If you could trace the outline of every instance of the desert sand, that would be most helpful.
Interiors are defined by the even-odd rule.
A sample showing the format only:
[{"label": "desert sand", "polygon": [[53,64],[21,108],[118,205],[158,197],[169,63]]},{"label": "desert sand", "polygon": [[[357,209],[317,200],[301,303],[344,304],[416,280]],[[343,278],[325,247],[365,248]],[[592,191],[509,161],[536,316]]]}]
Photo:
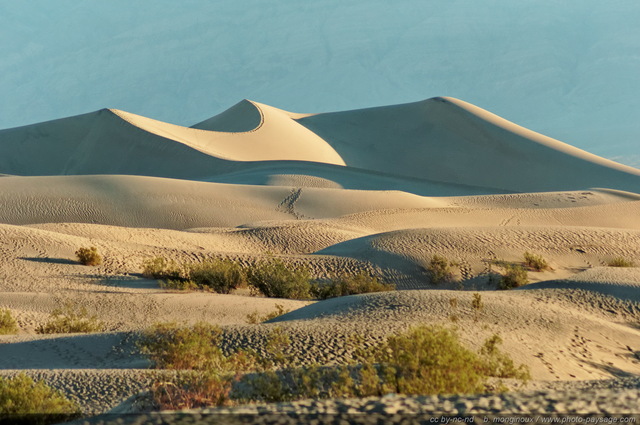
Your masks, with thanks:
[{"label": "desert sand", "polygon": [[[226,346],[261,346],[271,328],[279,325],[291,335],[300,363],[319,360],[332,365],[351,355],[343,341],[356,332],[375,342],[386,335],[422,323],[449,323],[452,297],[459,300],[457,327],[464,343],[475,348],[493,332],[502,335],[504,351],[531,369],[533,380],[519,391],[550,391],[548,400],[579,397],[586,388],[631,395],[608,406],[618,413],[634,407],[640,382],[640,267],[614,268],[607,265],[616,256],[640,263],[640,170],[609,161],[516,125],[459,99],[440,97],[414,103],[334,113],[296,114],[247,100],[189,129],[122,111],[107,109],[79,116],[0,131],[0,306],[13,312],[21,328],[17,335],[0,336],[0,377],[22,372],[41,378],[80,403],[86,415],[139,410],[131,401],[150,384],[149,362],[135,349],[136,333],[159,321],[207,322],[224,326]],[[209,257],[227,257],[246,263],[275,255],[290,264],[307,264],[319,280],[337,273],[366,271],[396,285],[397,291],[349,296],[319,302],[262,298],[243,292],[224,294],[168,291],[140,274],[143,260],[159,256],[180,261],[196,261]],[[107,324],[106,333],[42,335],[34,333],[54,309],[69,301],[83,306]],[[528,274],[531,283],[514,290],[500,291],[489,277],[497,261],[521,262],[525,250],[544,256],[552,269]],[[434,284],[426,268],[434,254],[456,261],[455,282]],[[98,267],[80,266],[73,253],[81,246],[96,246],[105,259]],[[278,303],[291,312],[262,325],[247,324],[247,314],[272,312]],[[472,314],[471,294],[481,293],[485,306],[479,316]],[[432,414],[444,409],[444,400],[435,400]],[[592,408],[604,413],[609,399]]]}]

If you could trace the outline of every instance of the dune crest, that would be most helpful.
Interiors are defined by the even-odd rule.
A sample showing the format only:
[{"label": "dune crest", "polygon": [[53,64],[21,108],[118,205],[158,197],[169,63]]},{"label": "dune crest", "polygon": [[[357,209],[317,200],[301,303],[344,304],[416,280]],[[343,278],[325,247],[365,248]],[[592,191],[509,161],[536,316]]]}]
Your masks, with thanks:
[{"label": "dune crest", "polygon": [[514,124],[478,107],[453,98],[437,97],[420,102],[306,116],[297,121],[326,140],[344,159],[351,166],[409,177],[442,181],[447,183],[472,185],[517,192],[524,192],[585,189],[593,187],[604,187],[636,192],[640,189],[640,171],[599,157]]},{"label": "dune crest", "polygon": [[285,113],[279,109],[256,103],[251,102],[259,112],[261,117],[260,123],[254,128],[248,131],[240,132],[225,132],[204,130],[197,128],[183,127],[155,120],[123,111],[117,110],[110,110],[115,114],[131,124],[148,132],[181,143],[212,156],[223,159],[235,161],[250,161],[291,160],[320,162],[339,165],[346,165],[341,157],[323,140],[316,135],[294,121]]}]

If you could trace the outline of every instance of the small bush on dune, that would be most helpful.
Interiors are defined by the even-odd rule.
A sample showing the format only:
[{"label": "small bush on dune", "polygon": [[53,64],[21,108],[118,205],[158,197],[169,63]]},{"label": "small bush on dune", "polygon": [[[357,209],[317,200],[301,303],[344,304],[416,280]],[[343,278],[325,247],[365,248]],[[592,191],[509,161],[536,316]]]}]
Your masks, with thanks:
[{"label": "small bush on dune", "polygon": [[222,354],[217,345],[222,335],[221,328],[204,323],[198,323],[191,327],[181,327],[174,323],[162,323],[155,325],[144,333],[138,343],[142,353],[149,356],[155,367],[159,369],[204,369],[219,361]]},{"label": "small bush on dune", "polygon": [[48,386],[42,381],[35,382],[29,377],[22,373],[12,378],[0,378],[0,415],[6,415],[10,419],[15,419],[16,423],[26,423],[21,420],[23,415],[25,420],[36,420],[40,423],[55,423],[69,420],[81,415],[79,406],[67,399],[60,393]]},{"label": "small bush on dune", "polygon": [[320,299],[324,299],[343,296],[366,293],[390,291],[395,290],[395,285],[382,283],[377,278],[363,272],[353,276],[345,275],[332,279],[329,283],[313,283],[311,292],[313,296]]},{"label": "small bush on dune", "polygon": [[189,291],[201,289],[201,287],[197,284],[191,280],[171,279],[166,280],[161,280],[159,283],[160,288],[165,289],[169,289],[181,291]]},{"label": "small bush on dune", "polygon": [[505,274],[501,278],[499,284],[499,289],[504,290],[516,288],[524,285],[528,283],[528,274],[526,270],[522,267],[518,265],[505,265]]},{"label": "small bush on dune", "polygon": [[550,267],[548,263],[542,256],[528,252],[524,252],[524,262],[526,266],[538,272],[549,269]]},{"label": "small bush on dune", "polygon": [[311,274],[308,268],[301,266],[296,267],[288,266],[279,259],[273,259],[258,264],[250,268],[247,273],[247,280],[249,284],[262,294],[268,297],[278,298],[301,299],[309,299],[311,295]]},{"label": "small bush on dune", "polygon": [[153,279],[176,280],[184,280],[185,278],[183,270],[175,261],[166,259],[162,257],[155,257],[144,261],[142,265],[143,269],[143,276],[147,278]]},{"label": "small bush on dune", "polygon": [[10,309],[0,309],[0,335],[14,334],[18,332],[17,322],[11,313]]},{"label": "small bush on dune", "polygon": [[91,247],[87,248],[83,247],[78,249],[75,253],[77,257],[79,262],[84,265],[92,266],[96,266],[102,263],[102,258],[98,252],[96,247]]},{"label": "small bush on dune", "polygon": [[531,379],[530,370],[524,365],[516,366],[511,358],[506,354],[500,351],[499,346],[503,341],[499,335],[495,334],[486,340],[481,348],[479,353],[483,362],[483,373],[488,376],[500,378],[515,378],[523,381],[527,381]]},{"label": "small bush on dune", "polygon": [[451,281],[453,278],[453,272],[452,267],[453,263],[446,258],[442,256],[438,255],[434,255],[431,259],[427,267],[430,277],[432,283],[437,284]]},{"label": "small bush on dune", "polygon": [[55,309],[51,314],[51,318],[47,323],[36,328],[36,332],[40,334],[67,333],[86,333],[103,331],[105,327],[104,323],[98,320],[96,316],[89,316],[86,307],[74,308],[72,304],[68,303],[62,308]]},{"label": "small bush on dune", "polygon": [[226,294],[239,287],[246,285],[246,276],[244,270],[236,263],[228,259],[222,260],[215,259],[204,261],[203,263],[192,265],[189,270],[189,279],[197,285],[201,287],[206,287],[210,288],[216,292]]},{"label": "small bush on dune", "polygon": [[610,267],[633,267],[635,266],[634,262],[626,259],[622,257],[616,257],[612,259],[606,264]]}]

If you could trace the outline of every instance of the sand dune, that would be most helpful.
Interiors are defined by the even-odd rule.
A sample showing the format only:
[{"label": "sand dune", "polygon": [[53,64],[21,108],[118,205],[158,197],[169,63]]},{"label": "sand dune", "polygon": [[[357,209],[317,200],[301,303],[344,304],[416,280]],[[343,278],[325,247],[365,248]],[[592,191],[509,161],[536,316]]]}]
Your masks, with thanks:
[{"label": "sand dune", "polygon": [[518,192],[585,189],[592,187],[605,187],[637,192],[640,185],[640,171],[601,158],[516,125],[479,108],[457,99],[440,97],[415,103],[342,112],[312,115],[297,121],[321,136],[338,152],[348,165],[412,177],[431,179],[450,183],[467,184]]},{"label": "sand dune", "polygon": [[[50,122],[0,131],[0,308],[10,308],[21,328],[18,335],[0,336],[0,376],[14,376],[19,370],[44,379],[82,403],[85,413],[102,413],[149,385],[150,376],[139,378],[146,361],[135,350],[135,333],[158,321],[207,322],[224,326],[224,349],[245,346],[262,348],[271,329],[280,325],[290,334],[298,363],[339,363],[349,356],[348,336],[358,332],[371,344],[388,334],[421,323],[451,324],[452,313],[464,342],[476,348],[485,337],[497,332],[504,340],[504,351],[532,369],[532,388],[584,388],[594,379],[606,388],[621,386],[621,378],[639,375],[640,268],[615,269],[607,265],[617,256],[640,265],[640,170],[613,163],[523,128],[465,102],[450,98],[435,98],[416,103],[325,114],[297,114],[245,100],[216,116],[191,127],[181,127],[117,110],[106,110]],[[291,265],[307,265],[315,278],[326,281],[337,274],[367,272],[396,285],[397,291],[317,301],[257,298],[244,288],[233,294],[170,291],[141,275],[143,261],[158,256],[184,263],[225,256],[246,266],[274,256]],[[93,335],[42,336],[34,332],[53,310],[68,302],[82,306],[106,323],[107,331]],[[551,268],[527,273],[530,283],[515,291],[497,291],[497,276],[507,263],[522,264],[526,250],[545,257]],[[427,267],[435,254],[453,261],[453,282],[435,283]],[[94,245],[105,258],[101,265],[87,268],[76,261],[75,250]],[[247,315],[272,313],[278,304],[291,311],[270,323],[249,326]],[[471,290],[481,294],[486,306],[479,315],[470,309]],[[459,311],[452,312],[451,298],[460,299]]]},{"label": "sand dune", "polygon": [[[205,179],[241,170],[246,172],[264,161],[300,161],[347,166],[395,176],[485,189],[486,193],[576,190],[600,187],[636,192],[640,189],[640,171],[601,158],[518,126],[470,104],[451,98],[434,98],[416,103],[325,114],[293,114],[259,103],[244,101],[219,115],[190,128],[175,126],[119,110],[104,110],[79,116],[0,132],[0,172],[20,175],[96,174],[129,174],[196,179]],[[307,174],[299,168],[290,173],[282,170],[277,174]]]}]

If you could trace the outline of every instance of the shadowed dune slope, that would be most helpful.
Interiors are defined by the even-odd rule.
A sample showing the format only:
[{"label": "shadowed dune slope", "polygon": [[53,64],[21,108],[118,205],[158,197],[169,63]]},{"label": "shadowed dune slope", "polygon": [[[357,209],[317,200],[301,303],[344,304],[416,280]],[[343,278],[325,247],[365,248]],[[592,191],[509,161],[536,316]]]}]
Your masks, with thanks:
[{"label": "shadowed dune slope", "polygon": [[356,167],[413,177],[462,184],[468,184],[518,192],[585,189],[591,187],[605,187],[636,192],[640,192],[640,171],[599,157],[521,127],[475,106],[456,99],[439,97],[415,103],[307,116],[297,121],[323,138],[336,149],[348,165]]},{"label": "shadowed dune slope", "polygon": [[0,131],[0,172],[16,175],[132,174],[182,178],[188,179],[211,174],[213,170],[221,171],[233,169],[232,163],[218,159],[202,153],[190,147],[147,132],[130,124],[109,110],[104,109],[96,112],[33,125]]}]

